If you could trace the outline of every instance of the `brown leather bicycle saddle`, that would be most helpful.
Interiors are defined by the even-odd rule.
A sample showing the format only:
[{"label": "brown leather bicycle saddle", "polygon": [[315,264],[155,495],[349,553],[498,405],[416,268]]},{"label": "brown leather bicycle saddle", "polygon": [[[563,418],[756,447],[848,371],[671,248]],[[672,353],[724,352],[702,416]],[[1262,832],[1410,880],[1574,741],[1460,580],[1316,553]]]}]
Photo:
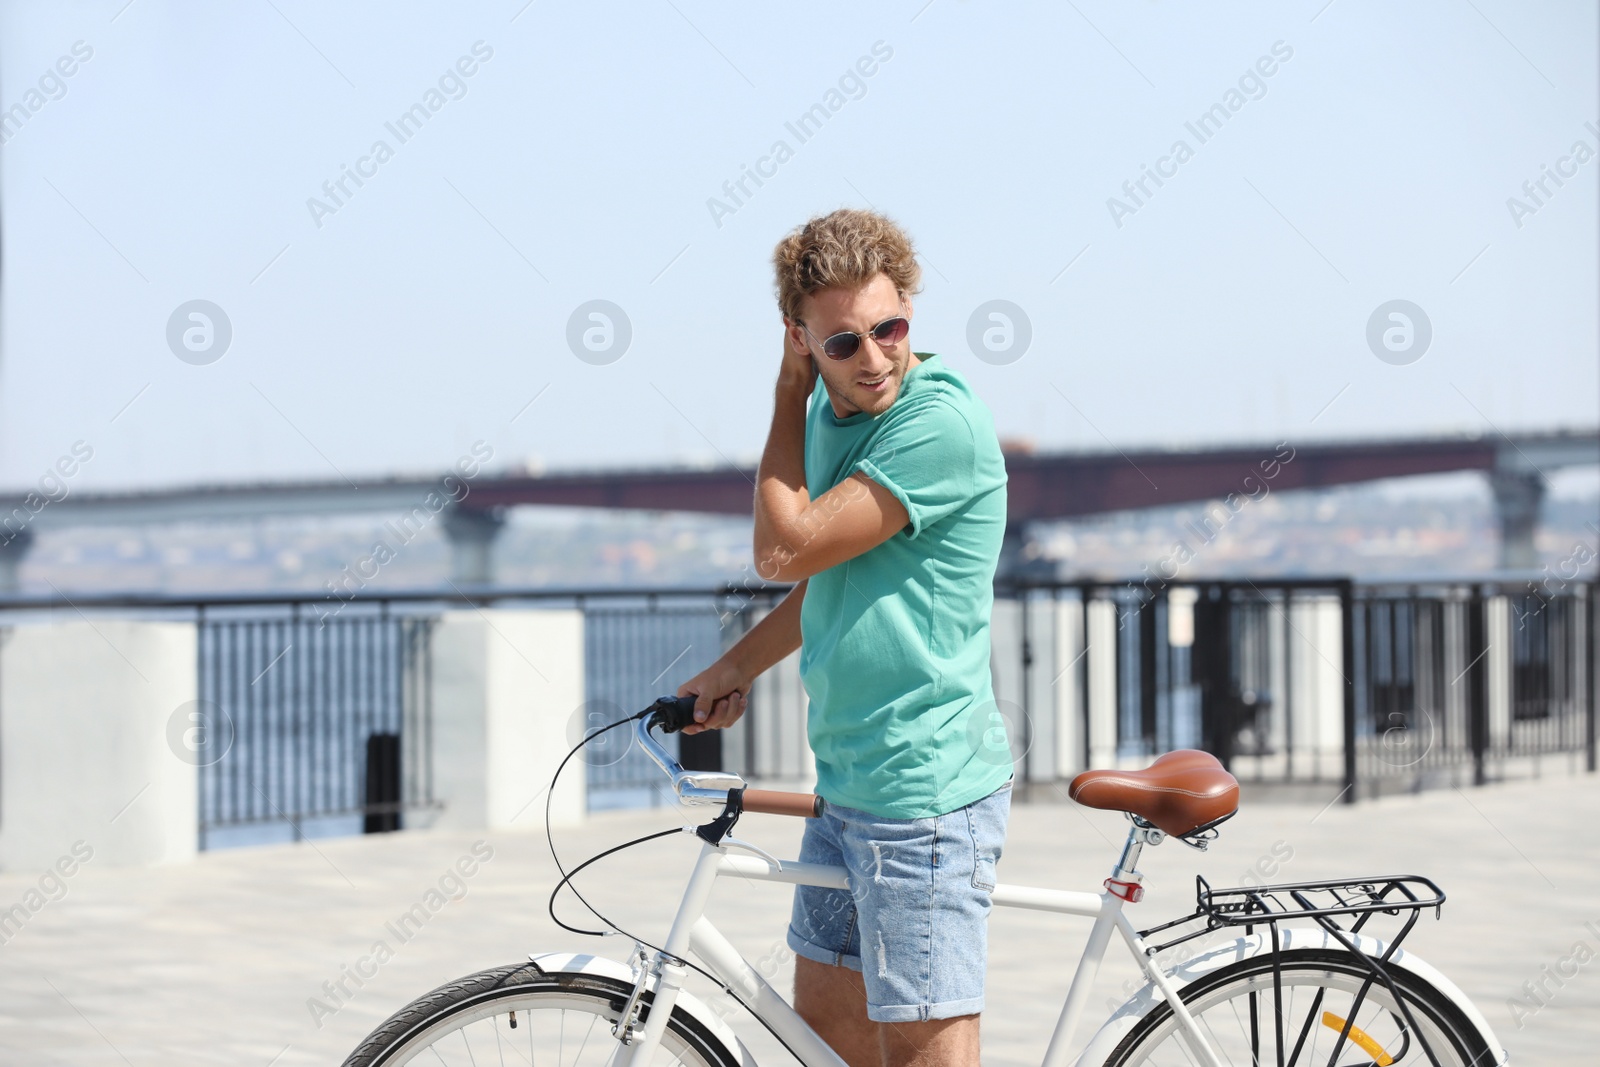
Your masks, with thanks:
[{"label": "brown leather bicycle saddle", "polygon": [[1074,801],[1092,808],[1128,812],[1144,819],[1171,836],[1181,837],[1206,828],[1235,813],[1238,805],[1238,783],[1213,755],[1202,751],[1186,749],[1165,753],[1143,771],[1088,770],[1073,778],[1068,791]]}]

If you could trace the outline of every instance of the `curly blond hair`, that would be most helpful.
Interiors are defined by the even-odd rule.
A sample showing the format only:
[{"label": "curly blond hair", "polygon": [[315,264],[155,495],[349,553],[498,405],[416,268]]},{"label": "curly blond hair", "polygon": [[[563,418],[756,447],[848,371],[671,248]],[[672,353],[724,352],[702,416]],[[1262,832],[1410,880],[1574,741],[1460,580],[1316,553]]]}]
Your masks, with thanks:
[{"label": "curly blond hair", "polygon": [[921,272],[910,237],[894,221],[876,212],[854,209],[838,209],[828,214],[816,216],[789,233],[777,245],[774,254],[777,302],[784,316],[791,322],[798,318],[803,297],[831,287],[855,289],[869,282],[877,273],[884,273],[901,293],[912,294],[920,291]]}]

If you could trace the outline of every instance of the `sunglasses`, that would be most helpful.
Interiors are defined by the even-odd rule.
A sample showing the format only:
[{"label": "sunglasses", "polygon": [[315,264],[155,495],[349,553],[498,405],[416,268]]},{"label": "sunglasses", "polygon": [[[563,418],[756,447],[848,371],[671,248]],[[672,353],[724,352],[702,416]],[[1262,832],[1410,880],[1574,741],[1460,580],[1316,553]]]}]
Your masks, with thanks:
[{"label": "sunglasses", "polygon": [[[864,339],[869,333],[881,347],[891,347],[905,338],[909,331],[909,320],[902,315],[883,320],[865,333],[845,331],[830,336],[819,344],[825,355],[836,361],[847,360],[857,353]],[[816,337],[802,321],[796,320],[814,341]],[[901,304],[902,310],[905,304],[902,298]]]}]

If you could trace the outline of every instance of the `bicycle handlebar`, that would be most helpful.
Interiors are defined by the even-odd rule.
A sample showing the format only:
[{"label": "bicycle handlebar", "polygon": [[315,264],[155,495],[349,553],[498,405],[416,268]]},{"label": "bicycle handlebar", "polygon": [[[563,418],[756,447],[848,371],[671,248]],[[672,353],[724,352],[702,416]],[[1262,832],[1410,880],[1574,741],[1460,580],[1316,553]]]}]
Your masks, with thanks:
[{"label": "bicycle handlebar", "polygon": [[686,726],[694,724],[694,707],[698,698],[692,695],[683,697],[669,696],[659,697],[652,706],[652,714],[649,719],[651,725],[660,724],[666,733],[677,732]]},{"label": "bicycle handlebar", "polygon": [[742,795],[742,810],[750,812],[811,818],[820,817],[825,806],[824,798],[813,794],[804,794],[795,792],[746,788]]},{"label": "bicycle handlebar", "polygon": [[636,739],[646,754],[672,778],[675,792],[682,801],[693,804],[724,805],[729,803],[735,790],[739,792],[741,810],[756,813],[819,818],[826,804],[822,797],[813,794],[774,790],[748,789],[740,776],[729,772],[686,770],[663,749],[651,732],[657,725],[669,734],[694,723],[695,696],[662,696],[648,709],[649,713],[635,720]]}]

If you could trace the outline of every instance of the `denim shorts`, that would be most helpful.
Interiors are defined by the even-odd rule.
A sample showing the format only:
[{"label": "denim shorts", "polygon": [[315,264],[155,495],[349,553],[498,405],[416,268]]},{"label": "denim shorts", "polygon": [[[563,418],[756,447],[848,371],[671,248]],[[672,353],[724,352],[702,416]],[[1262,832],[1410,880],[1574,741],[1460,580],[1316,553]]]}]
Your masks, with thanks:
[{"label": "denim shorts", "polygon": [[1013,783],[1010,779],[994,793],[944,815],[912,819],[886,818],[856,809],[828,804],[821,818],[806,820],[799,861],[845,867],[850,890],[797,885],[786,940],[791,949],[808,959],[862,971],[869,1019],[884,1022],[922,1021],[978,1013],[983,1009],[988,917],[1008,820]]}]

